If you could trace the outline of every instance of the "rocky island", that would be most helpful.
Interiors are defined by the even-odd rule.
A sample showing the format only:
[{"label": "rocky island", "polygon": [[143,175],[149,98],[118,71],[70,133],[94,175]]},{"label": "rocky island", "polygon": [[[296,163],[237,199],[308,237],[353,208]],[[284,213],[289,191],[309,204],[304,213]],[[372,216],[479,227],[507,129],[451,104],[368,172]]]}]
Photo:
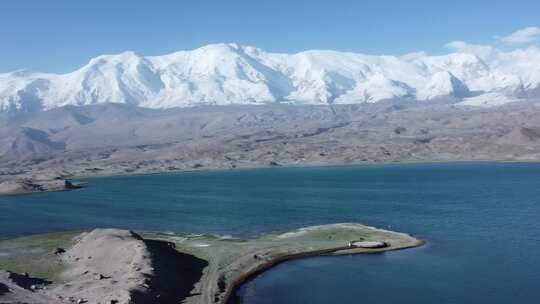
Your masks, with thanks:
[{"label": "rocky island", "polygon": [[242,239],[206,234],[193,234],[150,232],[137,232],[115,229],[97,229],[87,232],[65,232],[35,235],[0,241],[0,303],[6,303],[181,303],[198,304],[229,303],[235,295],[236,289],[243,283],[259,273],[285,260],[318,255],[338,255],[381,252],[420,246],[424,242],[407,234],[389,231],[352,223],[337,224],[308,227],[284,233],[265,234],[253,239]]}]

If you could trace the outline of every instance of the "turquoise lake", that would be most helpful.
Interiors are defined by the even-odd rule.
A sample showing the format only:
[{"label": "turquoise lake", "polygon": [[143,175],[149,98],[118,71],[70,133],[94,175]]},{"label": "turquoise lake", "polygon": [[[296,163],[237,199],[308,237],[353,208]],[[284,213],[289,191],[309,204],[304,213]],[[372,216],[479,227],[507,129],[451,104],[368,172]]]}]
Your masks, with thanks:
[{"label": "turquoise lake", "polygon": [[243,298],[243,303],[416,303],[540,303],[540,172],[540,163],[487,163],[453,163],[263,169],[224,171],[206,171],[169,174],[88,179],[88,187],[76,191],[0,197],[0,238],[53,231],[107,227],[184,232],[208,232],[249,238],[269,231],[282,231],[305,226],[341,222],[356,222],[412,234],[427,241],[423,247],[384,254],[309,258],[286,262],[264,273],[242,287],[238,292]]}]

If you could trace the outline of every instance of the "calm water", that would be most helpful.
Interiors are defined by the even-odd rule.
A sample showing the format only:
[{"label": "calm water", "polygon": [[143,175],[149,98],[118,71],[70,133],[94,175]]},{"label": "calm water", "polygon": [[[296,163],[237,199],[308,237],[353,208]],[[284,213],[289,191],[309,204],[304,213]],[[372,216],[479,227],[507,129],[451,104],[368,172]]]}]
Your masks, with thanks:
[{"label": "calm water", "polygon": [[6,197],[0,197],[0,238],[31,233],[108,226],[153,230],[211,232],[249,237],[265,232],[333,222],[358,222],[411,233],[429,241],[428,245],[420,248],[376,255],[313,258],[287,262],[265,273],[243,287],[239,292],[247,303],[429,303],[540,303],[540,173],[540,164],[461,163],[457,164],[426,164],[353,167],[262,169],[256,170],[188,173],[169,175],[103,178],[91,180],[88,188],[78,191]]}]

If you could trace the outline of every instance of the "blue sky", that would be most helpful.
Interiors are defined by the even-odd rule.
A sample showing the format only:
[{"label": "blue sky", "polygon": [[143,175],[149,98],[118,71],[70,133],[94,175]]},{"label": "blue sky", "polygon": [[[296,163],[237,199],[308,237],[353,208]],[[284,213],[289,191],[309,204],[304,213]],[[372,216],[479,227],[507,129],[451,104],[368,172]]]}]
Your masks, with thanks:
[{"label": "blue sky", "polygon": [[238,0],[194,1],[108,1],[2,0],[0,6],[0,73],[23,68],[52,72],[67,72],[83,65],[93,56],[130,50],[143,55],[159,55],[183,49],[192,49],[209,43],[232,42],[256,46],[268,51],[293,52],[309,49],[331,49],[376,54],[398,55],[418,51],[439,54],[447,52],[446,43],[457,40],[480,44],[494,44],[496,35],[505,36],[517,30],[531,26],[540,26],[540,0],[489,1],[485,0],[469,1],[464,0],[444,1],[431,0],[373,1],[292,1],[242,1]]}]

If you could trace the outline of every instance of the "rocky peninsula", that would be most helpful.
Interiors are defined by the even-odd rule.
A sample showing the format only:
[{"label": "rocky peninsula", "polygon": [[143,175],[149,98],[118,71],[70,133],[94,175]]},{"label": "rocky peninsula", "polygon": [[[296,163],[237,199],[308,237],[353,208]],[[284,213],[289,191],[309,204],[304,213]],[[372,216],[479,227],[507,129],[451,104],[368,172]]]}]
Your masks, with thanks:
[{"label": "rocky peninsula", "polygon": [[115,229],[97,229],[87,232],[64,232],[29,236],[0,241],[0,303],[111,303],[185,303],[192,304],[229,303],[235,295],[236,289],[243,283],[259,273],[277,264],[291,259],[319,255],[334,255],[374,253],[420,246],[424,242],[407,234],[389,231],[352,223],[344,223],[303,228],[285,233],[274,233],[247,240],[208,234],[165,233],[155,232],[137,232]]}]

